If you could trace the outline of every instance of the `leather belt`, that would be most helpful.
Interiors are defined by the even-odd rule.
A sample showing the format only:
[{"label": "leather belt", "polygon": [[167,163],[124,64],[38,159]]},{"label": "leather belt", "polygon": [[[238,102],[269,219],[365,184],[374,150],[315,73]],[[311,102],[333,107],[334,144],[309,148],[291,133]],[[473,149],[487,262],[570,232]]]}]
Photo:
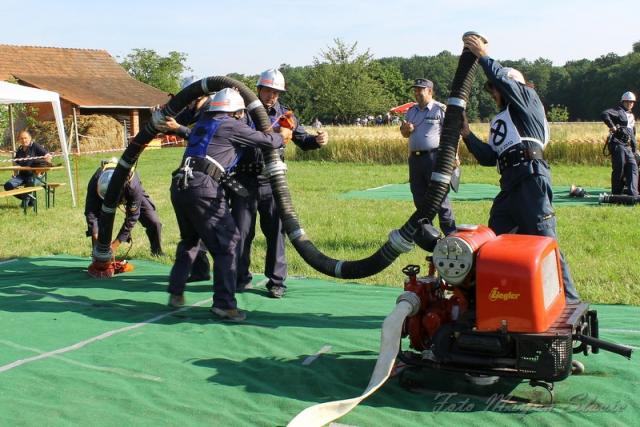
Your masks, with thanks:
[{"label": "leather belt", "polygon": [[518,143],[518,145],[507,150],[500,155],[497,164],[500,174],[502,174],[506,169],[520,165],[532,160],[543,160],[543,153],[541,148],[526,148]]},{"label": "leather belt", "polygon": [[[204,158],[192,157],[191,156],[189,165],[193,171],[201,172],[212,177],[215,181],[219,183],[222,177],[225,173],[224,168],[220,165],[212,162]],[[184,167],[184,164],[181,166]]]},{"label": "leather belt", "polygon": [[[188,166],[190,170],[203,173],[210,176],[214,181],[222,185],[226,188],[242,197],[248,196],[248,191],[232,176],[224,171],[224,169],[218,162],[214,163],[205,158],[190,157]],[[183,180],[182,188],[188,187],[188,181],[192,176],[189,171],[186,170],[186,163],[182,163],[184,164],[177,170],[172,173],[172,176],[176,179]]]}]

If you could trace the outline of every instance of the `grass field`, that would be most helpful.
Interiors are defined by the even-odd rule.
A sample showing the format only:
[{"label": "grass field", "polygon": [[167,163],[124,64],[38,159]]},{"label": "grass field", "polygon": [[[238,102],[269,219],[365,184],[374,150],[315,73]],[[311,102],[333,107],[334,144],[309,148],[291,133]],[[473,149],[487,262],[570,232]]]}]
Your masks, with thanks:
[{"label": "grass field", "polygon": [[[289,161],[288,179],[294,203],[303,227],[319,249],[332,258],[350,260],[361,259],[376,251],[385,240],[389,231],[402,225],[413,211],[412,203],[408,202],[358,200],[340,200],[337,196],[347,191],[381,186],[385,184],[406,182],[408,173],[405,164],[381,165],[312,161]],[[638,232],[638,208],[619,206],[574,207],[557,207],[559,241],[572,269],[579,290],[587,301],[602,303],[619,303],[640,305],[640,286],[637,282],[640,275]],[[15,199],[0,199],[0,259],[51,254],[68,254],[86,257],[89,265],[90,243],[86,236],[83,209],[87,181],[97,166],[101,157],[88,156],[79,158],[77,166],[79,181],[79,206],[72,209],[69,187],[62,187],[59,191],[55,208],[47,210],[42,208],[36,216],[32,212],[24,216]],[[161,150],[148,150],[142,154],[138,169],[145,187],[155,201],[164,226],[163,245],[167,255],[156,261],[171,265],[178,238],[178,230],[169,197],[169,172],[177,167],[182,149],[169,148]],[[568,185],[575,183],[584,187],[609,187],[610,167],[604,166],[553,165],[554,185]],[[404,279],[400,269],[408,263],[424,264],[425,253],[417,249],[398,259],[391,267],[376,275],[358,281],[362,283],[401,286]],[[454,202],[454,209],[458,223],[486,223],[491,202]],[[495,169],[465,166],[463,182],[496,184],[498,179]],[[150,259],[148,242],[142,227],[138,225],[134,230],[130,259]],[[289,244],[290,275],[324,277],[307,266]],[[258,231],[252,256],[252,271],[262,272],[265,249],[264,239]],[[55,181],[65,181],[64,171],[55,171],[50,178]],[[119,228],[123,218],[119,212],[114,229]],[[123,244],[120,255],[127,248]]]}]

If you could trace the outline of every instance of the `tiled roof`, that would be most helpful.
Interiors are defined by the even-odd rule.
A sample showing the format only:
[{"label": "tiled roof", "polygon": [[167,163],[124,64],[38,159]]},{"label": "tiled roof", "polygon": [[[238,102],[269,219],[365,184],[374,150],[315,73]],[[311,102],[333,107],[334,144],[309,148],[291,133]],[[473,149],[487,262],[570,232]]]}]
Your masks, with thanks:
[{"label": "tiled roof", "polygon": [[134,79],[123,69],[107,51],[103,50],[4,45],[0,44],[0,80],[6,80],[15,77],[20,81],[39,88],[58,92],[62,98],[80,106],[106,106],[135,107],[150,106],[167,102],[168,98],[166,93]]}]

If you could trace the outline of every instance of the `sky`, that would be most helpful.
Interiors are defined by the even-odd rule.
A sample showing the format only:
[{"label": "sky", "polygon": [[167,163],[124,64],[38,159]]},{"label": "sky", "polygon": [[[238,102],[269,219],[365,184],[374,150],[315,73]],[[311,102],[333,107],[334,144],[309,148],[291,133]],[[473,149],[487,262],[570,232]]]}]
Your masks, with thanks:
[{"label": "sky", "polygon": [[136,48],[152,49],[164,57],[172,50],[187,54],[186,65],[192,69],[187,74],[200,78],[237,72],[251,76],[284,63],[293,66],[309,65],[339,38],[349,45],[357,42],[358,52],[368,51],[376,58],[395,56],[403,57],[436,55],[444,49],[456,54],[462,50],[461,35],[468,30],[478,31],[489,40],[489,55],[497,59],[551,59],[556,66],[571,60],[593,59],[611,52],[621,55],[630,53],[633,43],[640,41],[640,1],[636,0],[541,0],[535,1],[473,0],[389,1],[337,0],[284,0],[269,1],[245,0],[173,1],[79,1],[61,0],[55,1],[3,0],[0,10],[3,23],[0,38],[1,44],[97,49],[106,50],[119,61]]}]

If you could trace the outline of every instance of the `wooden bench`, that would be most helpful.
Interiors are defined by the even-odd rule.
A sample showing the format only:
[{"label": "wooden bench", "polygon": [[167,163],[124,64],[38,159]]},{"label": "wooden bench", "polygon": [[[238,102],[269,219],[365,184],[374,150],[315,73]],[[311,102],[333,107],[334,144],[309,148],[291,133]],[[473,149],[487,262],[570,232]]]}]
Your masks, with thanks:
[{"label": "wooden bench", "polygon": [[[22,194],[26,194],[33,193],[34,198],[33,203],[33,209],[37,214],[37,204],[38,200],[37,196],[37,192],[41,190],[45,190],[43,186],[35,186],[31,187],[20,187],[12,190],[4,191],[0,192],[0,197],[7,197],[14,196]],[[23,204],[23,208],[25,215],[27,212],[28,204]]]},{"label": "wooden bench", "polygon": [[46,206],[47,208],[51,207],[55,207],[55,196],[56,190],[58,187],[66,185],[66,183],[48,183],[45,185],[46,195]]}]

